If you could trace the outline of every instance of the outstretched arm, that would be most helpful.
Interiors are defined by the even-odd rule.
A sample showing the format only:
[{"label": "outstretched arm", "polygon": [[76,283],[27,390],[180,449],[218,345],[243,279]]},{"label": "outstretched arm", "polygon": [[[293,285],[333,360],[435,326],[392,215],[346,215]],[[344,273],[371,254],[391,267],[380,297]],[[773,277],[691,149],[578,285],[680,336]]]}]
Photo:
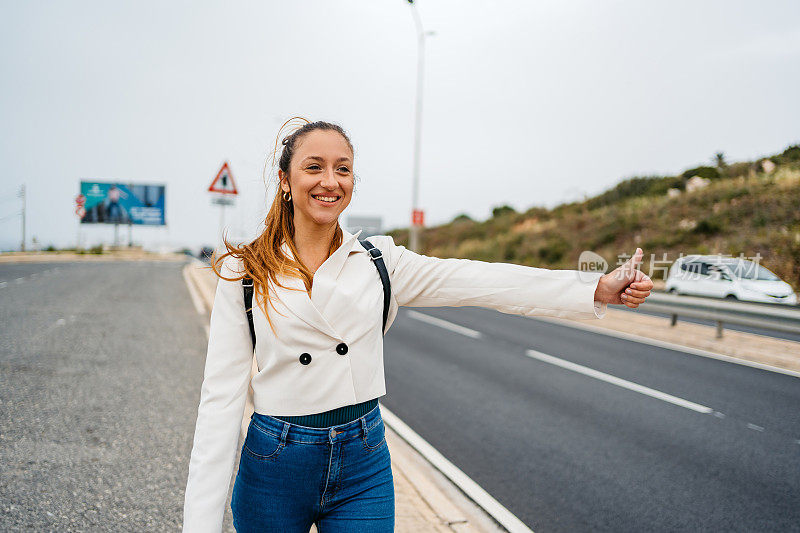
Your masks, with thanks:
[{"label": "outstretched arm", "polygon": [[605,314],[606,302],[594,300],[602,273],[580,272],[576,270],[553,270],[506,263],[450,258],[445,259],[418,254],[400,245],[395,245],[392,236],[384,236],[381,245],[389,257],[388,266],[392,282],[392,290],[398,305],[423,307],[442,306],[478,306],[494,309],[505,313],[528,316],[541,315],[581,319],[600,318]]}]

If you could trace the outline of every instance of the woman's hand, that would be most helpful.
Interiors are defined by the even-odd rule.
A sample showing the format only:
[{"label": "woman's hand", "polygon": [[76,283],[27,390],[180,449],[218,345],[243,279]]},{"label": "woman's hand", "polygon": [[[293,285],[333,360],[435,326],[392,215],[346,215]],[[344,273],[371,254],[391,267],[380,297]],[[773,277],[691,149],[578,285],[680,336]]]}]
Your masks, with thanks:
[{"label": "woman's hand", "polygon": [[599,281],[595,292],[594,300],[610,304],[623,304],[634,309],[644,302],[646,297],[650,295],[650,291],[653,287],[653,281],[637,268],[641,263],[643,255],[642,248],[637,248],[633,256],[627,261],[611,272],[602,276]]}]

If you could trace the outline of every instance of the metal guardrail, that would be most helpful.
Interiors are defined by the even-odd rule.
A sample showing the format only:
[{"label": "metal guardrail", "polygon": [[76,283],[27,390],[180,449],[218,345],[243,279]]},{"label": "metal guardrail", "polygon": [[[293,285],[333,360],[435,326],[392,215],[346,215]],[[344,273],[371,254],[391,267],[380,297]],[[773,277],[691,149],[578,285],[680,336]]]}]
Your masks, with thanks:
[{"label": "metal guardrail", "polygon": [[658,293],[652,293],[640,307],[645,310],[667,314],[671,316],[671,325],[675,326],[679,316],[712,320],[716,322],[716,337],[720,339],[723,335],[723,323],[742,325],[776,331],[800,334],[800,309],[792,307],[784,308],[776,304],[776,308],[737,302],[717,301],[699,297],[682,296]]}]

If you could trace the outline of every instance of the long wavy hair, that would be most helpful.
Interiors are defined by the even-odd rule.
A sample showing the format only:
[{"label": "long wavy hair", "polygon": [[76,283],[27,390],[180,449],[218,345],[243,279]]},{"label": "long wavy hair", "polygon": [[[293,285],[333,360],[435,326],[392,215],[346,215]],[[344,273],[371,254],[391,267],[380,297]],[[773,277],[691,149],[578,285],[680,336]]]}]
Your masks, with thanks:
[{"label": "long wavy hair", "polygon": [[[254,303],[262,309],[274,333],[275,328],[267,310],[268,304],[273,296],[268,289],[271,285],[292,290],[303,290],[287,287],[278,281],[278,275],[303,279],[307,291],[312,290],[313,274],[300,259],[294,241],[295,228],[293,203],[284,199],[282,190],[279,185],[265,220],[264,230],[251,242],[237,246],[230,244],[223,234],[223,243],[228,251],[219,255],[215,250],[211,260],[210,267],[219,278],[228,281],[240,281],[247,274],[253,279],[254,289]],[[340,125],[322,121],[311,122],[302,117],[294,117],[284,123],[278,133],[271,159],[273,166],[278,152],[278,142],[285,127],[294,121],[302,121],[302,125],[289,126],[295,128],[281,140],[282,149],[278,162],[278,167],[290,181],[290,163],[297,144],[305,135],[316,130],[335,131],[342,135],[352,152],[353,146],[348,136]],[[227,278],[221,274],[222,263],[227,256],[233,256],[242,260],[243,271],[238,271],[239,277]],[[341,245],[343,236],[341,228],[338,223],[328,251],[328,257]],[[282,252],[281,245],[285,240],[295,259],[291,259]]]}]

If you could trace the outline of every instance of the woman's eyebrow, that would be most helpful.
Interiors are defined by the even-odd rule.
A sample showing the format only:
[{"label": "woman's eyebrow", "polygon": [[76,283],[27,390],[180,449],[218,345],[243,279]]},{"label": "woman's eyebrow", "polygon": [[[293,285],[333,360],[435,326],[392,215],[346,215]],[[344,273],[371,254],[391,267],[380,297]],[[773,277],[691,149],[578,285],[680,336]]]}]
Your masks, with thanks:
[{"label": "woman's eyebrow", "polygon": [[[324,161],[324,158],[323,158],[319,156],[308,156],[303,159],[303,161],[305,161],[310,159],[313,160]],[[348,157],[341,157],[335,160],[335,162],[348,161],[352,159]]]}]

